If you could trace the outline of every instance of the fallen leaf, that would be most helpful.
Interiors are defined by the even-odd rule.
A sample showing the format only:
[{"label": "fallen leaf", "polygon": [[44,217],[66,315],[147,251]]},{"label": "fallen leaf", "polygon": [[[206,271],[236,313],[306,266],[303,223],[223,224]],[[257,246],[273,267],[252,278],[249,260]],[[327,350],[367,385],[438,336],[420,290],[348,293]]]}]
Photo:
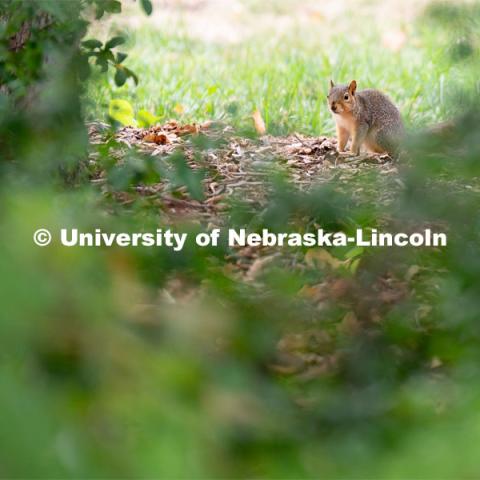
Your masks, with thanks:
[{"label": "fallen leaf", "polygon": [[444,364],[443,363],[437,356],[434,356],[431,360],[430,364],[430,368],[433,369],[440,367]]},{"label": "fallen leaf", "polygon": [[432,309],[433,308],[429,305],[420,305],[416,311],[415,314],[415,318],[417,321],[421,320],[425,318],[431,313]]},{"label": "fallen leaf", "polygon": [[308,13],[309,15],[309,19],[320,22],[324,22],[326,19],[324,14],[320,9],[316,8],[311,8],[313,9],[309,9]]},{"label": "fallen leaf", "polygon": [[411,281],[413,277],[419,273],[420,269],[421,268],[417,265],[413,265],[409,267],[405,275],[405,280],[409,282],[410,281]]},{"label": "fallen leaf", "polygon": [[383,291],[379,293],[378,298],[379,301],[386,304],[390,304],[395,303],[403,299],[406,295],[406,293],[404,289],[389,289]]},{"label": "fallen leaf", "polygon": [[343,278],[339,278],[334,280],[331,284],[329,288],[329,295],[332,299],[337,300],[346,297],[351,290],[353,284],[347,279]]},{"label": "fallen leaf", "polygon": [[163,128],[163,130],[170,131],[177,130],[179,127],[179,125],[177,121],[173,119],[171,120],[169,120],[163,127],[159,127],[159,128]]},{"label": "fallen leaf", "polygon": [[307,334],[294,333],[290,333],[283,336],[281,340],[278,343],[278,349],[283,352],[290,352],[301,351],[307,349],[309,343]]},{"label": "fallen leaf", "polygon": [[178,114],[181,115],[183,114],[185,110],[183,106],[180,104],[176,104],[173,110]]},{"label": "fallen leaf", "polygon": [[252,281],[258,278],[264,269],[266,265],[270,264],[274,259],[277,255],[270,255],[270,256],[258,258],[252,264],[246,274],[246,281]]},{"label": "fallen leaf", "polygon": [[337,326],[338,332],[348,335],[356,334],[360,331],[361,327],[360,323],[357,318],[354,312],[350,311],[344,317],[341,323]]},{"label": "fallen leaf", "polygon": [[328,251],[321,248],[312,248],[307,251],[305,255],[305,260],[308,266],[313,267],[322,267],[329,266],[335,270],[342,266],[344,262],[332,256]]},{"label": "fallen leaf", "polygon": [[402,49],[405,44],[407,40],[406,34],[402,31],[396,30],[398,31],[392,30],[394,31],[388,31],[383,34],[382,40],[383,46],[389,49],[394,52],[398,52]]},{"label": "fallen leaf", "polygon": [[328,285],[324,282],[319,284],[311,286],[309,285],[304,285],[298,293],[298,295],[304,298],[317,302],[324,300],[328,298],[328,294],[326,286]]},{"label": "fallen leaf", "polygon": [[265,135],[266,131],[266,126],[261,114],[259,110],[257,108],[252,115],[256,132],[261,136]]},{"label": "fallen leaf", "polygon": [[196,124],[188,124],[179,128],[178,133],[179,135],[186,134],[195,134],[199,133],[200,129],[200,127]]},{"label": "fallen leaf", "polygon": [[158,134],[156,133],[149,133],[144,136],[143,140],[146,142],[159,144],[163,145],[171,143],[171,141],[167,135],[163,133]]},{"label": "fallen leaf", "polygon": [[338,354],[323,356],[321,363],[310,366],[307,367],[304,372],[303,372],[298,375],[298,379],[304,381],[308,381],[331,374],[338,368],[340,357]]}]

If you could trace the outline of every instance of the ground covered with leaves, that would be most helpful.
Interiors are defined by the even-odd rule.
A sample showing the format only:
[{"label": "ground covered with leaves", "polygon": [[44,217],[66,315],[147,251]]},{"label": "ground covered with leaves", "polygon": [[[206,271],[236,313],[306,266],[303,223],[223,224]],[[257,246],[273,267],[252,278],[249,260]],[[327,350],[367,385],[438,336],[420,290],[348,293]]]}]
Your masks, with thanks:
[{"label": "ground covered with leaves", "polygon": [[[126,208],[137,203],[158,211],[158,227],[180,228],[193,224],[207,230],[238,225],[257,231],[265,218],[272,220],[276,210],[299,209],[294,215],[271,226],[275,231],[304,232],[310,228],[322,228],[317,219],[313,222],[303,201],[324,203],[328,211],[329,193],[348,196],[351,209],[365,208],[375,220],[375,227],[392,226],[388,213],[390,205],[405,187],[399,173],[402,164],[386,155],[369,154],[353,157],[338,153],[335,138],[295,134],[285,137],[263,136],[252,138],[239,137],[228,125],[211,123],[182,125],[174,120],[148,128],[123,127],[113,132],[107,124],[91,123],[89,130],[93,151],[90,157],[92,182],[112,201]],[[299,331],[285,330],[278,344],[277,355],[270,366],[274,372],[283,375],[297,374],[304,380],[331,373],[338,363],[340,352],[334,345],[338,335],[353,335],[361,329],[375,327],[393,307],[415,293],[411,282],[423,269],[412,263],[394,271],[386,266],[378,271],[366,282],[357,276],[359,267],[369,263],[363,247],[333,252],[323,248],[291,248],[287,246],[230,247],[221,254],[221,268],[231,279],[257,289],[253,296],[269,296],[268,282],[281,271],[304,279],[293,286],[293,299],[313,310],[313,318],[328,318],[334,310],[332,325],[306,322]],[[191,301],[203,288],[175,275],[167,282],[161,296],[175,302]],[[115,164],[105,168],[101,156],[102,147],[115,159]],[[418,322],[430,311],[430,306],[422,303],[416,313]],[[317,198],[314,191],[324,191],[329,190]],[[414,231],[418,222],[407,227]],[[432,358],[433,365],[438,366],[438,361]]]},{"label": "ground covered with leaves", "polygon": [[[178,158],[184,158],[186,176],[190,175],[199,182],[196,186],[193,181],[178,187],[172,177],[167,175],[160,181],[147,185],[141,184],[122,192],[126,200],[135,193],[161,198],[168,203],[164,213],[172,219],[181,215],[198,214],[217,225],[229,202],[236,198],[259,209],[264,208],[266,195],[273,175],[282,176],[286,181],[300,190],[307,191],[313,187],[335,180],[338,185],[344,184],[361,183],[363,177],[373,172],[380,174],[384,178],[385,188],[375,194],[376,202],[387,204],[395,193],[395,186],[402,187],[398,175],[398,163],[387,155],[369,154],[365,153],[357,157],[350,157],[337,151],[335,138],[323,137],[310,137],[299,134],[282,137],[266,135],[255,139],[238,137],[229,126],[219,124],[181,125],[172,120],[164,125],[149,128],[123,127],[113,137],[118,143],[116,153],[120,166],[125,164],[125,156],[133,149],[156,160],[158,169],[172,167],[178,164]],[[98,145],[109,141],[101,132],[109,129],[106,124],[94,123],[89,125],[92,144]],[[106,179],[106,171],[100,169],[96,172],[94,182],[102,184]],[[95,154],[92,159],[95,166]]]}]

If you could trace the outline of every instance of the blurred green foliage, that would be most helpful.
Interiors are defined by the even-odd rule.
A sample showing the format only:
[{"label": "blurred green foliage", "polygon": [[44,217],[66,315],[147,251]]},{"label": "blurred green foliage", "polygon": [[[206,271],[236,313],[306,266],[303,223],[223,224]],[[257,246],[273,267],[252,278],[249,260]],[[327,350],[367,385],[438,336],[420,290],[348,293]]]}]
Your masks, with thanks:
[{"label": "blurred green foliage", "polygon": [[[479,218],[480,184],[478,103],[469,101],[446,134],[424,133],[412,139],[408,162],[402,166],[402,188],[389,208],[373,205],[371,198],[351,195],[359,181],[366,192],[377,193],[382,175],[359,179],[349,187],[335,182],[304,193],[273,174],[267,207],[260,212],[234,198],[227,216],[232,224],[257,229],[314,229],[317,223],[331,230],[382,225],[384,229],[433,224],[449,231],[449,246],[441,250],[390,249],[330,252],[336,259],[361,258],[357,269],[338,272],[340,278],[355,282],[353,290],[323,310],[297,295],[300,288],[320,283],[329,271],[311,266],[297,271],[278,263],[262,277],[263,289],[235,279],[225,270],[225,256],[235,254],[226,247],[201,249],[190,243],[179,255],[162,248],[149,249],[34,247],[31,236],[37,228],[124,231],[152,231],[162,224],[161,209],[138,196],[126,206],[116,201],[115,192],[168,177],[173,189],[186,185],[189,197],[201,199],[201,173],[192,171],[178,152],[168,163],[132,153],[120,162],[112,155],[118,146],[113,138],[100,148],[89,146],[82,115],[79,61],[86,24],[80,14],[90,5],[97,17],[119,10],[120,1],[101,0],[89,2],[41,2],[42,7],[56,20],[48,29],[33,30],[24,51],[9,51],[10,36],[39,13],[30,2],[3,2],[1,8],[0,93],[0,232],[0,359],[0,476],[7,478],[146,478],[332,478],[477,477],[480,467],[476,447],[480,439],[479,336],[480,293]],[[469,27],[480,18],[477,7],[444,4],[427,13],[433,34],[444,39],[442,61],[468,76],[478,64],[478,30]],[[311,378],[283,375],[271,368],[277,356],[277,344],[284,334],[299,334],[302,352],[335,359],[337,369]],[[380,301],[375,280],[388,273],[404,279],[418,265],[411,294],[395,304]],[[94,149],[108,176],[104,193],[88,181],[97,172],[87,159],[87,148]],[[199,289],[202,293],[185,302],[165,297],[165,288],[173,279],[181,279],[184,291]],[[350,311],[364,327],[354,333],[338,328]],[[459,55],[448,48],[457,39],[470,45]],[[207,227],[200,222],[175,226],[195,233]],[[107,46],[89,42],[84,49],[100,53]],[[463,98],[478,98],[478,90],[456,91]],[[151,4],[144,0],[142,6],[148,14]],[[372,308],[382,320],[376,323]]]}]

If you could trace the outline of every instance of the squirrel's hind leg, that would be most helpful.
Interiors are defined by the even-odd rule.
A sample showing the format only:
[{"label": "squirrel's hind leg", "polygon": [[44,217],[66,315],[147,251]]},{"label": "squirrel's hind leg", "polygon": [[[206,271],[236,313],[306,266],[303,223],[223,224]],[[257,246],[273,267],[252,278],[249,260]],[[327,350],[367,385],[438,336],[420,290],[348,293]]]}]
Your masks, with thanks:
[{"label": "squirrel's hind leg", "polygon": [[399,144],[398,139],[391,135],[391,133],[386,129],[381,129],[375,133],[369,141],[371,146],[371,150],[375,153],[388,153],[390,156],[395,157],[398,151]]},{"label": "squirrel's hind leg", "polygon": [[376,142],[375,138],[367,138],[365,141],[365,146],[368,152],[372,153],[381,154],[386,153],[387,150],[381,146],[381,145]]}]

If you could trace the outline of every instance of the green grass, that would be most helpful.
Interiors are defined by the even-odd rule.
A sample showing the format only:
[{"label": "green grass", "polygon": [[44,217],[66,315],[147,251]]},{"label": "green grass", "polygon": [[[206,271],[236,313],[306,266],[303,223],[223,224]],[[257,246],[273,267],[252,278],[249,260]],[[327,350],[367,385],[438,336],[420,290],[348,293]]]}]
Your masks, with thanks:
[{"label": "green grass", "polygon": [[414,127],[422,126],[441,121],[452,115],[454,110],[449,100],[454,92],[453,83],[472,89],[475,79],[473,75],[468,75],[449,61],[437,39],[435,29],[424,27],[408,32],[406,45],[397,54],[382,46],[381,35],[376,29],[357,32],[355,38],[340,34],[333,35],[329,40],[321,40],[315,31],[291,31],[282,36],[270,36],[266,32],[237,45],[223,45],[203,43],[188,37],[185,32],[168,33],[149,27],[130,32],[128,44],[122,49],[130,53],[126,64],[140,76],[140,84],[136,88],[132,82],[119,89],[115,86],[111,77],[101,76],[90,88],[87,95],[89,100],[88,115],[89,119],[105,119],[110,98],[128,99],[136,110],[144,108],[164,119],[177,118],[190,122],[211,119],[225,119],[237,128],[251,128],[251,114],[255,108],[259,108],[266,122],[269,133],[280,135],[295,131],[316,135],[333,133],[333,124],[325,102],[329,77],[338,82],[347,82],[355,77],[360,88],[371,87],[381,89],[391,96],[398,105],[408,125]]}]

